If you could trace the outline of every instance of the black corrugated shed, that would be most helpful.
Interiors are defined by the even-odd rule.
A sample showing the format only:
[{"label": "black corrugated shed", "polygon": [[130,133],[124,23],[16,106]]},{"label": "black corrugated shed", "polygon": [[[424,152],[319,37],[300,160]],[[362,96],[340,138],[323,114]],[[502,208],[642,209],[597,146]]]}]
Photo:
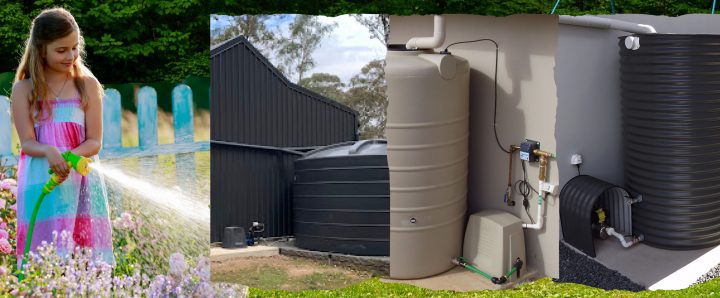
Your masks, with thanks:
[{"label": "black corrugated shed", "polygon": [[293,161],[300,156],[298,151],[357,139],[357,112],[339,103],[296,85],[288,80],[244,37],[240,36],[211,49],[211,242],[220,242],[225,226],[243,226],[247,229],[254,221],[263,222],[266,229],[262,236],[271,237],[292,235],[292,195]]}]

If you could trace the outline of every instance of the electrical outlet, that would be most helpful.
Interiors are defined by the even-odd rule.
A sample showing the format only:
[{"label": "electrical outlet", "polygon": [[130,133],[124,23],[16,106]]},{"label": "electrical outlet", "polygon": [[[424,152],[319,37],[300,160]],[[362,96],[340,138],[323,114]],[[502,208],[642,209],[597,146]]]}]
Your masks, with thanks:
[{"label": "electrical outlet", "polygon": [[573,154],[571,157],[571,164],[574,165],[582,164],[582,155],[578,154]]},{"label": "electrical outlet", "polygon": [[542,181],[540,181],[539,186],[540,190],[551,194],[554,195],[555,193],[556,185],[554,185],[554,184]]}]

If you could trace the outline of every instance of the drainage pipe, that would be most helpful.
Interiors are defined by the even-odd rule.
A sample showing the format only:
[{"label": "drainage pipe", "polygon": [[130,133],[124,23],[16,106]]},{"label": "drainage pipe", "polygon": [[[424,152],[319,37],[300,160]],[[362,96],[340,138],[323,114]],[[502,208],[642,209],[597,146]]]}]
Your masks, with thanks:
[{"label": "drainage pipe", "polygon": [[432,49],[440,47],[443,43],[445,39],[445,26],[444,17],[435,14],[434,19],[434,29],[433,36],[429,37],[414,37],[409,40],[406,44],[406,48],[410,50],[423,49]]},{"label": "drainage pipe", "polygon": [[606,232],[608,235],[616,237],[621,243],[623,247],[628,248],[633,245],[636,244],[641,241],[644,240],[644,236],[642,235],[635,237],[633,237],[633,240],[629,242],[625,240],[625,237],[619,233],[615,231],[613,227],[608,227],[607,229],[606,227]]},{"label": "drainage pipe", "polygon": [[603,29],[611,29],[629,32],[632,33],[657,33],[654,27],[650,25],[634,23],[612,19],[590,16],[572,16],[562,15],[558,17],[560,24]]},{"label": "drainage pipe", "polygon": [[544,218],[543,198],[547,192],[543,191],[543,185],[545,181],[546,175],[547,164],[549,159],[556,156],[554,154],[537,149],[535,149],[532,153],[540,157],[539,181],[538,188],[539,191],[538,196],[538,209],[537,222],[533,224],[528,224],[526,223],[522,224],[522,228],[529,229],[540,230],[543,228]]}]

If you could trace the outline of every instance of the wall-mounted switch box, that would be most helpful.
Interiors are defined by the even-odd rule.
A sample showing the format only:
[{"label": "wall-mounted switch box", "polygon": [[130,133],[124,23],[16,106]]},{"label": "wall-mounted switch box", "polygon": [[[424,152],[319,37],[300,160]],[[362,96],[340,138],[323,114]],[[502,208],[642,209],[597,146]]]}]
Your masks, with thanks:
[{"label": "wall-mounted switch box", "polygon": [[532,152],[536,149],[540,149],[540,143],[532,140],[526,139],[521,143],[520,148],[520,159],[523,160],[531,162],[535,162],[539,161],[539,157]]}]

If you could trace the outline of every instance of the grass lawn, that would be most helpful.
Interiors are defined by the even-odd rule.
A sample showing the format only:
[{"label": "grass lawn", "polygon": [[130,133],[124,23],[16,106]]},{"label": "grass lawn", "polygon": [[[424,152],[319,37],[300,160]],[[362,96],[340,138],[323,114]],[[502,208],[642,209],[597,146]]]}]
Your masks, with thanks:
[{"label": "grass lawn", "polygon": [[646,291],[635,293],[627,291],[607,291],[582,285],[569,283],[555,283],[549,278],[544,278],[528,284],[523,285],[514,289],[504,290],[492,290],[465,292],[463,293],[451,291],[435,291],[404,284],[380,282],[376,277],[340,290],[311,290],[301,291],[269,290],[250,288],[249,297],[386,297],[525,297],[716,297],[720,296],[720,278],[701,284],[692,286],[684,290],[670,291]]},{"label": "grass lawn", "polygon": [[271,257],[258,257],[237,259],[226,261],[213,261],[211,265],[212,281],[217,282],[237,283],[254,288],[270,290],[275,289],[289,290],[294,291],[320,289],[339,289],[365,281],[380,274],[371,271],[348,268],[321,261],[297,257],[280,255]]}]

